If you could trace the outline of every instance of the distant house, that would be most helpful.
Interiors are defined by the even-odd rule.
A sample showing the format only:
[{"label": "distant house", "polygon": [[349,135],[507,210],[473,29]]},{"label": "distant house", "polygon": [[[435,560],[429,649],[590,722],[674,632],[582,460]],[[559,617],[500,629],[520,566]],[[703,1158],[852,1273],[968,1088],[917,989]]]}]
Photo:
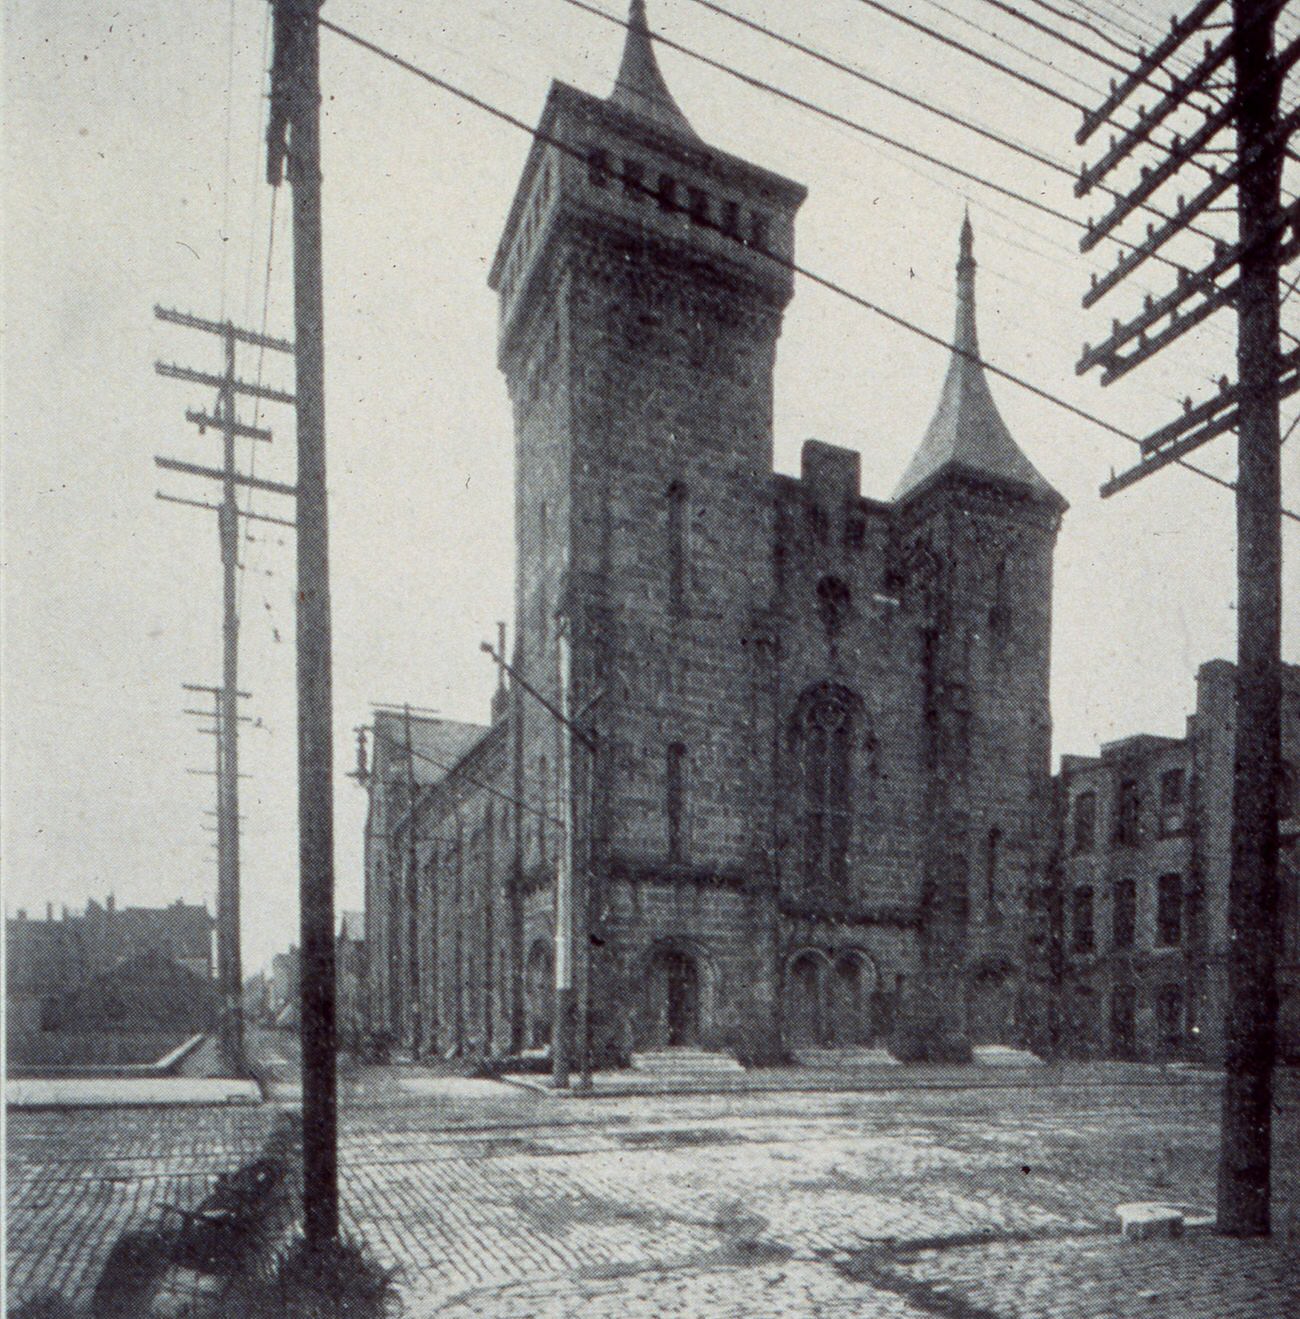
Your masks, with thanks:
[{"label": "distant house", "polygon": [[79,1033],[169,1031],[188,1036],[208,1032],[216,1028],[219,1002],[215,982],[155,949],[134,956],[92,978],[87,983],[48,1002],[46,1012],[46,1029]]},{"label": "distant house", "polygon": [[272,959],[270,989],[268,1007],[272,1020],[278,1024],[285,1024],[280,1021],[288,1008],[297,1011],[299,995],[300,955],[297,947],[291,947],[288,951],[274,955]]},{"label": "distant house", "polygon": [[[1197,703],[1183,739],[1138,734],[1103,746],[1096,757],[1064,756],[1058,782],[1060,800],[1058,942],[1062,975],[1061,1044],[1069,1053],[1126,1058],[1221,1058],[1227,1001],[1228,921],[1235,724],[1235,667],[1224,660],[1203,664],[1197,676]],[[1286,665],[1283,682],[1283,771],[1278,787],[1281,822],[1279,959],[1280,1045],[1284,1056],[1300,1056],[1300,725],[1300,666]]]},{"label": "distant house", "polygon": [[164,908],[132,907],[118,909],[111,894],[103,905],[91,899],[83,914],[71,915],[65,906],[56,920],[52,903],[47,905],[45,920],[31,920],[23,910],[6,920],[6,1008],[10,1033],[53,1028],[52,1021],[64,1018],[62,1003],[115,968],[144,959],[145,968],[172,963],[200,981],[212,980],[214,919],[205,906],[178,901]]}]

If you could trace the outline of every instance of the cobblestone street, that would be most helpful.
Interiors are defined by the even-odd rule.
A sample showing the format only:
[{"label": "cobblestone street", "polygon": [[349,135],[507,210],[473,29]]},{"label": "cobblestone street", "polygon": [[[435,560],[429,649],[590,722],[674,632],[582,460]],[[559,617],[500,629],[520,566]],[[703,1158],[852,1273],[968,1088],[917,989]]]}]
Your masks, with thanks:
[{"label": "cobblestone street", "polygon": [[[1201,1080],[1162,1084],[931,1089],[900,1087],[872,1093],[798,1093],[565,1100],[497,1084],[393,1067],[350,1077],[343,1089],[341,1166],[346,1227],[399,1269],[406,1312],[414,1316],[691,1315],[1029,1316],[1252,1315],[1274,1319],[1300,1301],[1300,1274],[1280,1245],[1246,1247],[1197,1231],[1178,1241],[1127,1243],[1108,1233],[1117,1202],[1160,1199],[1209,1212],[1219,1087]],[[83,1304],[117,1233],[145,1222],[164,1203],[193,1203],[217,1173],[254,1157],[292,1088],[271,1086],[279,1100],[259,1107],[12,1112],[9,1127],[9,1302],[54,1289]]]}]

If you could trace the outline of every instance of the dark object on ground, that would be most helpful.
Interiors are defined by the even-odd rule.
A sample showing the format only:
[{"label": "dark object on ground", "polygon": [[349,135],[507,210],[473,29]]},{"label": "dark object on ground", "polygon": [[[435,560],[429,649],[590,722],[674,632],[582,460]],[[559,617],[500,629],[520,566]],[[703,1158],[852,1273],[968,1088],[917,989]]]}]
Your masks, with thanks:
[{"label": "dark object on ground", "polygon": [[259,1244],[261,1230],[288,1171],[283,1159],[261,1158],[231,1173],[221,1175],[212,1191],[194,1211],[168,1205],[169,1210],[180,1217],[181,1225],[172,1242],[172,1262],[202,1273],[236,1271]]},{"label": "dark object on ground", "polygon": [[379,1265],[365,1245],[347,1239],[316,1250],[299,1236],[287,1247],[271,1280],[232,1299],[233,1307],[221,1312],[221,1319],[382,1319],[397,1312],[396,1270]]}]

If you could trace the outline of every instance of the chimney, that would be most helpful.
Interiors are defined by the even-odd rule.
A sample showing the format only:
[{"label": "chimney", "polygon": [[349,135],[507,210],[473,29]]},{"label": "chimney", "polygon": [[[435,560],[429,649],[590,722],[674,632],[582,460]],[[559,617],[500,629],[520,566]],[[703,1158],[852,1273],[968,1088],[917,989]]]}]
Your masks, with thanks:
[{"label": "chimney", "polygon": [[111,915],[115,910],[115,896],[111,893],[107,896],[106,903],[106,911]]},{"label": "chimney", "polygon": [[47,902],[47,911],[46,920],[49,924],[53,922],[53,918],[54,904],[51,902]]}]

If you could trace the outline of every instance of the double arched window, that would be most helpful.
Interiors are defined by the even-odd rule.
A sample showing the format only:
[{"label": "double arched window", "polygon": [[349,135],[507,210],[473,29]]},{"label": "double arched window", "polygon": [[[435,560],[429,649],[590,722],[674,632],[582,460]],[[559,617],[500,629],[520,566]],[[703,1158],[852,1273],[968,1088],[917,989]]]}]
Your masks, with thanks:
[{"label": "double arched window", "polygon": [[800,813],[801,868],[806,885],[827,886],[831,891],[842,890],[847,882],[849,853],[852,840],[854,795],[853,750],[862,716],[860,698],[844,688],[826,682],[806,692],[797,706],[793,731],[800,785],[799,805]]}]

